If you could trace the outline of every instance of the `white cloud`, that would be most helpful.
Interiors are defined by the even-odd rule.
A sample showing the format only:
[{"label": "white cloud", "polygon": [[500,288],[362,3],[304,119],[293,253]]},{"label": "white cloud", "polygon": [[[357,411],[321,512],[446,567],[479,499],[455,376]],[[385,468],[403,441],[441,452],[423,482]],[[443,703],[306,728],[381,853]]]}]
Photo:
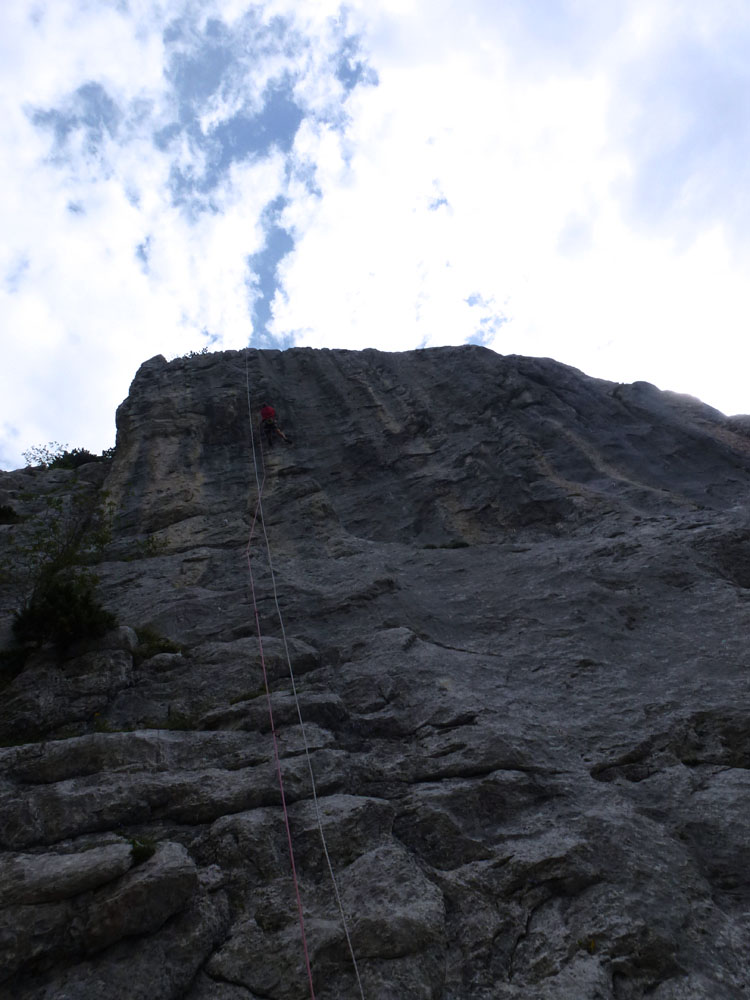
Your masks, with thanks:
[{"label": "white cloud", "polygon": [[[247,259],[264,245],[260,219],[264,206],[285,187],[284,167],[280,154],[232,165],[200,199],[211,210],[188,213],[172,202],[173,169],[177,167],[199,178],[206,174],[207,150],[180,138],[166,150],[155,147],[152,132],[170,121],[176,101],[165,80],[162,29],[178,8],[143,8],[140,23],[109,7],[87,7],[63,2],[47,7],[37,27],[23,17],[6,18],[5,27],[13,29],[24,72],[17,80],[2,72],[0,84],[10,110],[0,127],[4,147],[15,152],[5,167],[0,204],[3,232],[10,235],[0,252],[4,288],[0,294],[0,318],[10,344],[0,382],[0,425],[6,428],[0,460],[18,465],[21,450],[38,441],[56,439],[98,450],[112,444],[114,411],[140,362],[157,352],[172,356],[203,347],[205,331],[217,337],[216,347],[245,347],[250,333]],[[120,117],[114,136],[96,126],[97,107],[83,106],[74,93],[93,79],[118,106]],[[279,67],[274,56],[260,68],[258,78],[247,76],[235,104],[231,98],[214,107],[213,122],[228,114]],[[56,128],[69,129],[63,146],[56,138]]]},{"label": "white cloud", "polygon": [[[272,332],[310,345],[394,349],[487,338],[503,353],[547,354],[609,379],[642,380],[700,395],[726,410],[750,410],[745,378],[750,313],[744,292],[750,211],[744,176],[750,148],[750,116],[745,101],[750,13],[739,1],[713,5],[673,0],[552,0],[548,3],[431,0],[350,0],[344,11],[335,0],[273,0],[253,8],[244,0],[103,3],[18,1],[0,10],[0,142],[6,152],[0,196],[0,322],[6,333],[0,391],[0,463],[15,463],[24,447],[54,438],[97,449],[111,444],[113,413],[139,363],[156,352],[170,356],[203,346],[205,330],[219,337],[216,347],[241,347],[247,342],[254,297],[269,293],[251,283],[246,261],[264,248],[263,208],[283,194],[283,222],[295,239],[295,249],[279,263]],[[254,143],[226,123],[259,112],[267,82],[288,80],[304,117],[290,159],[281,152],[293,123],[276,140],[269,122],[261,154],[247,155]],[[380,84],[347,90],[359,61],[378,72]],[[274,34],[280,16],[292,26],[282,38]]]},{"label": "white cloud", "polygon": [[[467,52],[458,52],[446,62],[383,70],[379,88],[361,92],[350,105],[354,120],[345,140],[353,152],[348,164],[343,160],[343,143],[324,133],[301,132],[297,139],[301,155],[316,162],[323,200],[303,225],[299,211],[289,212],[300,232],[297,248],[284,269],[286,301],[276,303],[276,330],[305,330],[304,343],[319,345],[401,347],[405,344],[461,342],[477,332],[477,310],[465,301],[476,293],[503,306],[555,252],[560,233],[573,209],[585,213],[605,193],[606,182],[594,170],[606,163],[610,176],[620,168],[616,158],[606,152],[604,121],[608,92],[603,80],[551,80],[515,92],[503,50],[497,49],[478,70]],[[313,264],[318,259],[328,262],[323,272]]]},{"label": "white cloud", "polygon": [[140,23],[127,16],[126,9],[106,4],[82,5],[71,0],[57,0],[43,4],[19,0],[4,5],[0,17],[0,36],[2,40],[2,92],[12,98],[11,105],[47,105],[87,80],[97,79],[112,93],[122,98],[151,89],[159,90],[162,67],[162,47],[160,33],[152,30],[141,30],[141,26],[159,23],[156,17]]},{"label": "white cloud", "polygon": [[[674,227],[675,213],[659,214],[650,226],[634,225],[632,196],[649,166],[629,122],[647,122],[660,85],[667,88],[667,99],[653,123],[648,142],[658,156],[690,130],[708,129],[711,102],[696,108],[663,56],[678,44],[681,61],[705,45],[709,67],[722,58],[731,31],[743,27],[747,16],[708,15],[704,4],[688,10],[671,2],[649,4],[633,1],[596,16],[592,4],[558,5],[565,39],[583,22],[588,30],[576,41],[577,62],[558,50],[552,32],[540,38],[527,6],[464,4],[460,21],[443,8],[411,6],[399,22],[381,20],[370,37],[381,86],[359,94],[351,106],[354,119],[347,140],[353,152],[347,164],[330,137],[299,136],[306,158],[316,160],[324,201],[303,221],[293,214],[301,236],[283,271],[286,297],[275,306],[276,330],[299,330],[304,344],[397,348],[465,339],[478,315],[465,301],[474,292],[511,321],[501,326],[493,346],[505,353],[547,354],[613,380],[651,379],[664,387],[697,393],[730,411],[750,409],[743,377],[748,309],[743,300],[744,270],[732,230],[744,186],[736,183],[719,195],[727,171],[744,172],[746,158],[724,147],[722,176],[711,177],[717,151],[700,141],[684,174],[679,210],[690,229]],[[627,74],[635,65],[653,78],[650,92]],[[677,181],[666,158],[661,165],[666,186]],[[448,203],[434,212],[427,210],[435,192]],[[729,136],[743,144],[741,114]],[[530,75],[520,69],[540,62],[544,71]]]}]

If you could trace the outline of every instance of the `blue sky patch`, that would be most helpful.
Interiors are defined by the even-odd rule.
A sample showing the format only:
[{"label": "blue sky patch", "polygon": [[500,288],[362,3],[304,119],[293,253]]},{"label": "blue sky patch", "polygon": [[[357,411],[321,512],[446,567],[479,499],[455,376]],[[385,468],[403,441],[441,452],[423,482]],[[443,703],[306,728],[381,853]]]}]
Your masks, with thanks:
[{"label": "blue sky patch", "polygon": [[22,283],[25,275],[29,269],[30,265],[29,257],[23,256],[17,259],[5,276],[5,288],[11,294],[17,292]]},{"label": "blue sky patch", "polygon": [[250,284],[257,293],[252,308],[253,333],[250,342],[251,346],[260,347],[277,347],[281,346],[270,333],[268,328],[272,315],[272,305],[274,297],[279,289],[278,268],[281,260],[294,249],[294,241],[291,235],[279,222],[280,216],[287,204],[285,197],[279,197],[266,207],[263,214],[262,223],[266,229],[266,242],[262,250],[248,258],[248,266],[251,272]]},{"label": "blue sky patch", "polygon": [[236,160],[242,160],[255,155],[267,155],[275,147],[286,153],[291,150],[297,131],[303,119],[303,112],[293,99],[293,90],[289,79],[267,88],[262,111],[256,115],[238,114],[210,132],[210,138],[219,144],[221,154],[215,169],[220,175]]},{"label": "blue sky patch", "polygon": [[464,343],[482,346],[488,346],[492,344],[502,326],[508,322],[508,318],[496,311],[494,300],[486,298],[476,291],[463,300],[471,307],[481,309],[483,313],[480,317],[474,332],[465,339]]},{"label": "blue sky patch", "polygon": [[48,129],[53,133],[56,146],[60,149],[65,146],[71,132],[80,129],[86,133],[86,144],[90,152],[97,152],[106,138],[115,136],[122,117],[121,111],[103,87],[98,82],[88,82],[77,89],[66,106],[46,109],[33,109],[30,113],[31,121],[39,127]]},{"label": "blue sky patch", "polygon": [[148,273],[150,268],[150,259],[151,236],[147,236],[145,240],[138,244],[135,251],[135,255],[141,264],[144,273]]},{"label": "blue sky patch", "polygon": [[373,86],[377,86],[379,81],[377,74],[360,56],[361,52],[361,45],[359,37],[354,35],[348,35],[343,40],[339,52],[336,76],[343,86],[347,93],[351,91],[360,84]]}]

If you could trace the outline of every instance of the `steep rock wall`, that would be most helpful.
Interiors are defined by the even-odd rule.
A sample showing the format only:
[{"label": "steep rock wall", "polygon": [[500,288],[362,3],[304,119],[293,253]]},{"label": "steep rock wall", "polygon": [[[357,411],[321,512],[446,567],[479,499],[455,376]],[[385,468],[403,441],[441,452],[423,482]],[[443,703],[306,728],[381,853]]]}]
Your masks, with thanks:
[{"label": "steep rock wall", "polygon": [[[251,564],[317,998],[360,996],[321,842],[305,747],[315,776],[320,816],[366,998],[439,1000],[740,998],[747,990],[748,669],[746,635],[750,581],[750,443],[744,418],[728,419],[689,397],[595,380],[549,360],[507,357],[469,346],[392,354],[309,350],[234,352],[143,364],[118,415],[117,452],[102,486],[100,470],[3,473],[0,501],[32,516],[44,494],[64,496],[75,478],[107,491],[115,511],[114,535],[97,570],[105,603],[123,623],[105,639],[70,650],[62,662],[45,647],[5,686],[0,712],[0,847],[2,997],[226,1000],[309,997],[247,569]],[[269,398],[291,441],[253,459],[258,406]],[[181,648],[150,655],[132,629],[155,628]],[[259,480],[271,563],[256,514]],[[286,649],[295,672],[303,732],[287,668]],[[32,522],[0,526],[5,542]]]}]

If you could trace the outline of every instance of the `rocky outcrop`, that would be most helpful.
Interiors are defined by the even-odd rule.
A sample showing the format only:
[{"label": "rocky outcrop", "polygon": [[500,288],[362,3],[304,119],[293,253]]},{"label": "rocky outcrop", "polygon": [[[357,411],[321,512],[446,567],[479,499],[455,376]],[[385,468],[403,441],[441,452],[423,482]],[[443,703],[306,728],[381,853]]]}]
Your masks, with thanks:
[{"label": "rocky outcrop", "polygon": [[[113,535],[95,568],[102,600],[122,624],[103,638],[59,652],[45,645],[5,678],[0,710],[0,995],[2,999],[297,1000],[310,995],[274,752],[278,751],[315,996],[322,1000],[361,995],[373,1000],[641,1000],[734,1000],[747,994],[750,724],[745,629],[750,591],[749,422],[642,383],[615,386],[544,359],[503,357],[469,346],[392,354],[309,350],[231,352],[143,364],[118,415],[117,455],[109,466],[0,474],[0,501],[22,519],[0,526],[0,543],[9,552],[44,517],[45,501],[81,488],[106,491],[114,512]],[[292,443],[261,452],[256,408],[270,398]],[[15,594],[2,590],[6,636]]]}]

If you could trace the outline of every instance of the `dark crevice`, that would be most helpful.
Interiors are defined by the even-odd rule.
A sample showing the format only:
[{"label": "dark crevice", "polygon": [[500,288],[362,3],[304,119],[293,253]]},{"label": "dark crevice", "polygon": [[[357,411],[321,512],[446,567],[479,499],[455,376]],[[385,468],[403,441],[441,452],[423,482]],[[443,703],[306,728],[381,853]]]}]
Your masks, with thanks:
[{"label": "dark crevice", "polygon": [[235,980],[203,968],[201,971],[210,979],[217,984],[225,984],[244,991],[251,1000],[274,1000],[273,995],[253,992],[243,983],[239,980]]},{"label": "dark crevice", "polygon": [[539,909],[548,902],[551,896],[546,896],[529,909],[523,928],[518,934],[511,948],[508,963],[508,981],[512,982],[513,978],[516,973],[515,967],[516,959],[516,953],[528,936],[533,918]]}]

